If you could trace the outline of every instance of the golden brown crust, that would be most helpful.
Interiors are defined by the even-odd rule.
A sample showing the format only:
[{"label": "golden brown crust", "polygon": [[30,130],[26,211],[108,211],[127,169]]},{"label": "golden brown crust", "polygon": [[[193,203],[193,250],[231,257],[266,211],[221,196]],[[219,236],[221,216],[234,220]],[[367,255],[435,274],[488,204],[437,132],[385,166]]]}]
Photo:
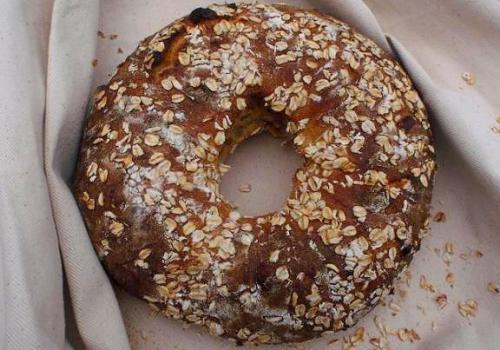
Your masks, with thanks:
[{"label": "golden brown crust", "polygon": [[[154,308],[171,317],[206,326],[212,334],[227,336],[242,342],[271,343],[300,341],[351,326],[391,289],[394,278],[407,266],[425,233],[435,166],[430,129],[424,106],[407,75],[396,62],[373,43],[347,25],[321,13],[279,5],[209,6],[177,21],[142,42],[136,51],[123,62],[108,84],[98,89],[84,135],[74,187],[92,241],[109,274],[126,290],[148,301]],[[289,136],[304,159],[304,166],[297,171],[288,201],[282,211],[256,217],[242,217],[218,192],[219,177],[228,169],[221,161],[236,145],[251,134],[265,129]]]}]

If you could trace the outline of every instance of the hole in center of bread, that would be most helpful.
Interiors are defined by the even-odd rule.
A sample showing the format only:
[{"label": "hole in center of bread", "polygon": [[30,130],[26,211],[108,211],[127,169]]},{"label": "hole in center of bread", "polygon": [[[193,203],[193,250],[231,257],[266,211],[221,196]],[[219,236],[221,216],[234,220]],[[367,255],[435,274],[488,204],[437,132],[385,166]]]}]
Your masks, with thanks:
[{"label": "hole in center of bread", "polygon": [[224,163],[230,165],[231,169],[222,178],[220,189],[224,197],[236,206],[241,215],[248,216],[255,216],[281,210],[290,193],[295,172],[303,163],[303,159],[294,149],[285,139],[271,136],[268,132],[262,132],[243,141],[234,152],[225,159]]}]

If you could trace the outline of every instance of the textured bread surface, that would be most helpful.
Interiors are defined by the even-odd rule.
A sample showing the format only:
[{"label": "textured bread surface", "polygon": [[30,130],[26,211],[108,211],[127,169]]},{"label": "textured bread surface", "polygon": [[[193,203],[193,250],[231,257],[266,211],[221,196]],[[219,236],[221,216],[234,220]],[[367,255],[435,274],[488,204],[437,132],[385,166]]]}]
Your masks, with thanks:
[{"label": "textured bread surface", "polygon": [[[108,273],[123,289],[147,301],[155,310],[173,318],[205,326],[211,333],[244,342],[263,343],[297,342],[350,327],[377,304],[392,288],[394,280],[407,266],[426,232],[435,166],[430,127],[425,108],[406,73],[394,59],[369,40],[344,23],[322,13],[280,5],[242,4],[238,5],[215,5],[195,11],[142,41],[136,50],[121,64],[109,82],[97,90],[84,134],[75,178],[75,192],[93,244]],[[254,217],[243,217],[219,192],[220,177],[229,169],[222,161],[243,139],[262,131],[289,138],[305,163],[296,173],[288,199],[281,211]]]}]

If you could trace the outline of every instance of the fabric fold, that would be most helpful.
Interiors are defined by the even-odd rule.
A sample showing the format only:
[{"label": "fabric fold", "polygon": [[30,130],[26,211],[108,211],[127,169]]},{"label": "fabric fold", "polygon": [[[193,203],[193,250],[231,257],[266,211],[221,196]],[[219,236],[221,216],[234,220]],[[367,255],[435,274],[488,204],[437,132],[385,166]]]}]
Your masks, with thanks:
[{"label": "fabric fold", "polygon": [[69,292],[78,331],[87,349],[129,349],[128,342],[121,315],[111,284],[97,258],[89,239],[77,206],[73,198],[71,178],[78,152],[79,141],[92,79],[92,61],[95,53],[97,25],[99,16],[99,1],[72,1],[56,0],[53,12],[48,56],[46,113],[45,120],[45,165],[54,219],[56,226]]},{"label": "fabric fold", "polygon": [[4,1],[1,5],[0,17],[2,53],[0,57],[0,207],[0,349],[58,349],[64,345],[64,322],[62,284],[62,272],[55,226],[51,213],[49,194],[43,169],[43,128],[47,51],[51,1],[41,1],[34,3],[27,1]]}]

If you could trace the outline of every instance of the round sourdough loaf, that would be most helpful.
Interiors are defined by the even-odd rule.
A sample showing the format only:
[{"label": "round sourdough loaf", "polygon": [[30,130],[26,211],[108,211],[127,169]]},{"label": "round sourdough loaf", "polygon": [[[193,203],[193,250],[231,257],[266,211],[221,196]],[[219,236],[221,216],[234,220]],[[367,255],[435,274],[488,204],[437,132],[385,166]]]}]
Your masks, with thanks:
[{"label": "round sourdough loaf", "polygon": [[[272,343],[301,341],[352,326],[391,290],[395,278],[406,268],[426,232],[435,165],[430,128],[425,108],[406,73],[393,58],[348,25],[320,12],[280,5],[244,4],[236,5],[215,5],[194,10],[190,15],[176,21],[141,42],[137,49],[120,65],[108,84],[97,89],[83,139],[75,181],[75,192],[92,241],[108,273],[125,290],[147,301],[154,309],[170,317],[205,326],[213,334],[233,338],[239,342]],[[292,140],[297,152],[305,159],[302,167],[296,172],[288,199],[280,211],[255,217],[243,217],[219,192],[220,177],[229,169],[222,161],[241,141],[262,130]]]}]

